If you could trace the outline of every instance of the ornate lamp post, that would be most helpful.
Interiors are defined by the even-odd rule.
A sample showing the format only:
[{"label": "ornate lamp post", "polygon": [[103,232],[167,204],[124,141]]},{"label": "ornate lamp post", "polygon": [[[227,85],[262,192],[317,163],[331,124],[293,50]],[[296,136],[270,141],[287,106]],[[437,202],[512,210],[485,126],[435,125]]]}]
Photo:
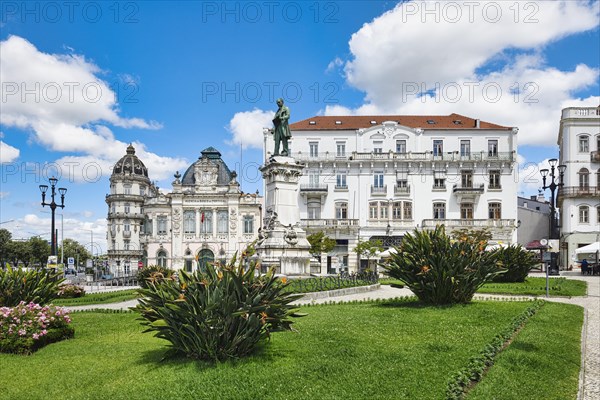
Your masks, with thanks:
[{"label": "ornate lamp post", "polygon": [[58,188],[58,192],[60,193],[61,197],[61,204],[57,204],[55,201],[56,190],[55,189],[58,179],[53,177],[49,179],[51,191],[51,203],[45,203],[46,197],[46,193],[48,189],[48,185],[39,185],[40,190],[42,195],[42,199],[41,206],[49,206],[51,210],[51,255],[54,256],[56,255],[56,248],[55,225],[55,211],[57,207],[64,208],[64,200],[67,189],[65,188]]},{"label": "ornate lamp post", "polygon": [[[566,165],[558,165],[558,160],[554,158],[549,160],[550,170],[546,169],[540,170],[543,181],[543,190],[550,189],[551,194],[550,199],[550,226],[549,239],[560,239],[557,231],[556,210],[555,204],[556,198],[555,194],[556,190],[564,185],[563,183],[564,173],[566,169]],[[552,274],[558,274],[558,267],[556,266],[556,260],[552,258],[552,269],[555,270]],[[546,185],[548,175],[551,179],[550,184]],[[559,179],[557,179],[555,173],[558,169]]]}]

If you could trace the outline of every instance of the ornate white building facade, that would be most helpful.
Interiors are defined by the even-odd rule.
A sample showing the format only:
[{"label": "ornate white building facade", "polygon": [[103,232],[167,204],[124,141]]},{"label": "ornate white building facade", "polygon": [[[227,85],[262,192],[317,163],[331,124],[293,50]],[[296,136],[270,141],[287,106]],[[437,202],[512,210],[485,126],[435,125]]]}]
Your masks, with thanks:
[{"label": "ornate white building facade", "polygon": [[211,147],[201,151],[201,157],[186,170],[183,176],[176,172],[171,193],[163,193],[149,181],[147,169],[135,154],[133,147],[129,145],[126,155],[115,165],[111,179],[111,193],[105,198],[109,207],[107,235],[109,263],[114,273],[127,273],[141,265],[159,265],[174,269],[192,271],[208,262],[229,260],[235,252],[240,252],[256,239],[262,216],[262,196],[241,192],[235,171],[230,171],[217,150]]},{"label": "ornate white building facade", "polygon": [[[292,124],[291,156],[307,165],[300,180],[298,199],[302,224],[309,234],[322,230],[337,241],[337,247],[327,256],[327,272],[334,272],[337,267],[345,267],[352,272],[365,267],[367,260],[359,260],[353,251],[359,240],[381,239],[386,247],[397,244],[406,233],[416,229],[431,229],[442,223],[449,230],[460,228],[490,228],[495,243],[516,243],[518,169],[516,168],[517,128],[505,127],[455,114],[446,116],[318,116]],[[264,147],[265,160],[271,156],[273,145],[269,133],[265,130]]]},{"label": "ornate white building facade", "polygon": [[576,258],[575,249],[600,240],[600,107],[571,107],[562,110],[558,140],[558,144],[560,148],[560,164],[566,165],[563,187],[558,190],[558,206],[560,208],[561,226],[560,244],[561,250],[561,267],[566,268],[573,265]]}]

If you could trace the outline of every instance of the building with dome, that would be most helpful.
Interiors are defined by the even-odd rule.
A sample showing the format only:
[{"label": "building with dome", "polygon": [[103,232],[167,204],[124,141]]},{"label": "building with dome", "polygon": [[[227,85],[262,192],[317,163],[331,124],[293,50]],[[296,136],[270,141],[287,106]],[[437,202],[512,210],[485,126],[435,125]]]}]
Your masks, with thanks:
[{"label": "building with dome", "polygon": [[219,151],[212,147],[203,150],[198,160],[191,165],[182,176],[179,172],[175,173],[171,193],[162,193],[148,178],[148,172],[142,161],[137,158],[133,147],[129,146],[126,154],[115,166],[110,179],[111,193],[105,198],[109,207],[107,230],[109,264],[113,273],[131,273],[133,269],[143,265],[159,265],[174,269],[193,270],[215,260],[228,261],[235,253],[243,250],[256,239],[262,216],[262,197],[257,194],[242,193],[235,171],[231,171],[222,159]]}]

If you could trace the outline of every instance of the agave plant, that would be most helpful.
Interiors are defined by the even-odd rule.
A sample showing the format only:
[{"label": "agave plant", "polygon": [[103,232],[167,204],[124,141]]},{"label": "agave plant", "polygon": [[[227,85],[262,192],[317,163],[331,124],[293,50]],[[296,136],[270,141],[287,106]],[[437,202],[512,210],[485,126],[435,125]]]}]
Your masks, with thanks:
[{"label": "agave plant", "polygon": [[502,264],[503,268],[507,269],[506,273],[496,276],[493,280],[496,282],[524,282],[530,270],[540,262],[536,255],[528,251],[519,245],[512,245],[505,248],[502,248],[498,250],[499,259]]},{"label": "agave plant", "polygon": [[205,273],[199,270],[194,273],[180,272],[178,281],[166,280],[159,284],[149,281],[147,289],[139,290],[143,297],[135,309],[141,314],[142,325],[148,326],[144,332],[154,332],[156,336],[170,342],[170,349],[166,356],[177,354],[183,354],[194,359],[219,360],[242,357],[251,353],[260,341],[269,337],[271,332],[292,330],[290,317],[302,316],[289,304],[303,295],[288,293],[284,290],[288,283],[283,279],[277,278],[272,269],[265,275],[257,276],[254,264],[245,270],[242,259],[236,267],[236,255],[229,264],[223,266],[207,265]]},{"label": "agave plant", "polygon": [[437,305],[469,302],[479,287],[497,275],[504,272],[498,260],[497,251],[485,251],[487,243],[485,239],[473,240],[474,235],[467,235],[454,239],[446,235],[444,226],[438,226],[434,231],[415,231],[411,234],[405,235],[401,245],[391,257],[389,261],[381,265],[387,275],[393,278],[403,281],[410,290],[423,302]]},{"label": "agave plant", "polygon": [[26,303],[31,302],[44,305],[55,299],[58,295],[58,287],[64,280],[59,272],[43,269],[26,271],[22,269],[14,269],[9,266],[5,270],[0,269],[0,306],[11,307],[17,306],[22,301]]}]

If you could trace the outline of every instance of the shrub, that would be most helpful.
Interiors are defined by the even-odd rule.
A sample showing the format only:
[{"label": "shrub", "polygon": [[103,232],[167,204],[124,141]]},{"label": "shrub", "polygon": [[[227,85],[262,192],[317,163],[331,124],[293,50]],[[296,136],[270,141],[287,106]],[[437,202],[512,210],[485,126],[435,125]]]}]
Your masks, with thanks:
[{"label": "shrub", "polygon": [[159,283],[167,279],[174,279],[174,271],[157,265],[149,265],[138,270],[137,275],[138,283],[140,287],[145,288],[149,288],[149,282]]},{"label": "shrub", "polygon": [[287,317],[298,317],[290,303],[302,296],[283,292],[287,284],[285,278],[279,279],[274,274],[274,269],[261,276],[255,276],[255,265],[251,264],[248,270],[244,270],[242,260],[236,268],[236,256],[228,265],[222,266],[207,265],[206,272],[198,271],[192,274],[181,271],[179,281],[165,280],[160,283],[149,281],[148,288],[139,290],[143,297],[135,309],[140,312],[142,324],[148,327],[144,332],[155,332],[155,336],[168,340],[170,344],[170,349],[167,355],[182,354],[194,359],[219,360],[242,357],[252,352],[261,340],[269,337],[271,332],[287,330],[291,330],[292,321]]},{"label": "shrub", "polygon": [[493,280],[495,282],[524,282],[530,270],[540,263],[536,255],[526,250],[519,245],[510,245],[512,246],[498,249],[499,259],[503,267],[508,271],[500,275],[495,276]]},{"label": "shrub", "polygon": [[47,344],[73,337],[74,331],[70,325],[71,321],[67,311],[61,307],[51,306],[41,306],[32,302],[26,303],[22,301],[15,307],[0,307],[0,352],[8,353],[29,354]]},{"label": "shrub", "polygon": [[22,301],[26,303],[31,302],[41,304],[47,304],[53,299],[57,297],[58,287],[64,280],[61,276],[61,273],[43,269],[26,271],[21,269],[14,269],[9,266],[6,270],[0,270],[0,306],[13,307],[17,305]]},{"label": "shrub", "polygon": [[85,295],[85,289],[81,286],[74,284],[63,284],[59,286],[57,296],[59,298],[76,298],[81,297]]},{"label": "shrub", "polygon": [[388,262],[381,265],[389,277],[401,280],[424,303],[439,305],[443,304],[466,303],[470,301],[478,288],[502,271],[498,262],[496,251],[485,251],[487,241],[483,239],[476,242],[473,235],[464,235],[455,240],[446,235],[443,224],[432,231],[415,231],[404,236],[402,243],[396,254],[392,254]]}]

